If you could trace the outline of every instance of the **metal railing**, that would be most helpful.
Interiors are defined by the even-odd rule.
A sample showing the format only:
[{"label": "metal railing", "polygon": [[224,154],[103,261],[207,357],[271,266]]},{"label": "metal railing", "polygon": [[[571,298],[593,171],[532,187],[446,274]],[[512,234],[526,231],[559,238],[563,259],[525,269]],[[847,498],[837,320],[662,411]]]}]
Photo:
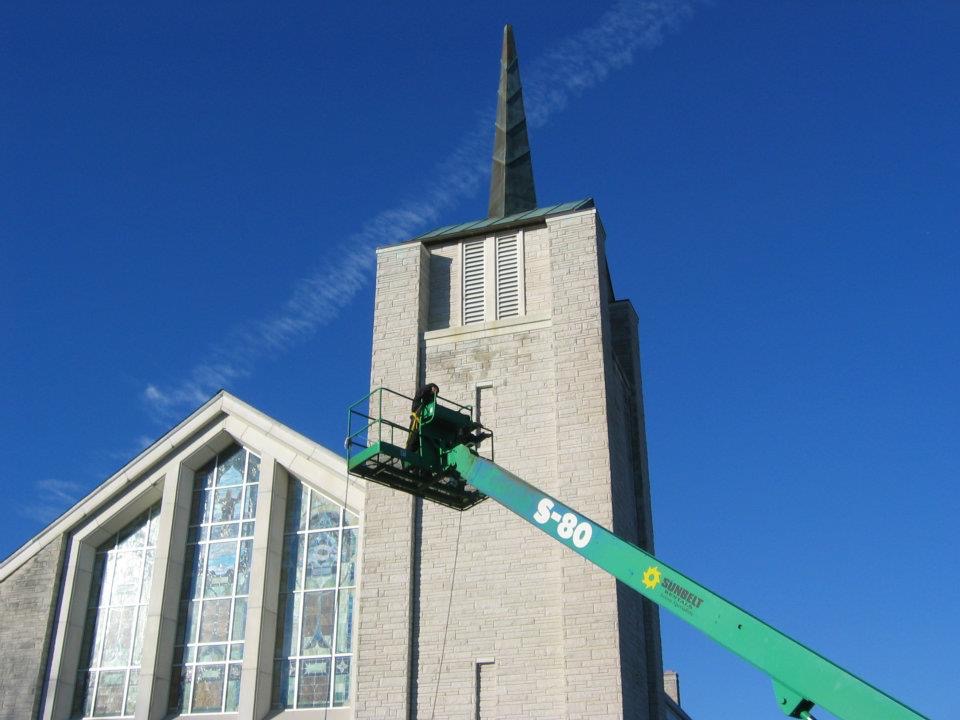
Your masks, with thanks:
[{"label": "metal railing", "polygon": [[[407,411],[407,426],[384,417],[384,394],[400,400],[387,400],[388,410],[396,403],[404,407],[411,407],[415,399],[385,387],[378,387],[348,407],[348,430],[344,445],[347,453],[348,464],[353,451],[365,449],[379,442],[385,442],[398,447],[407,447],[411,429],[409,411]],[[438,401],[443,405],[471,417],[473,413],[473,407],[455,402],[441,396],[437,396]],[[418,422],[416,431],[420,432],[421,426]]]}]

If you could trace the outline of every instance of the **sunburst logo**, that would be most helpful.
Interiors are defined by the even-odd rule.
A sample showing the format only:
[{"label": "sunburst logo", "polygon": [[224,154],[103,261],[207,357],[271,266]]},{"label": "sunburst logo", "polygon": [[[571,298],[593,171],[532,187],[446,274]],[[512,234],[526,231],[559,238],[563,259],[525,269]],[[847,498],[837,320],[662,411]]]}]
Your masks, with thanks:
[{"label": "sunburst logo", "polygon": [[648,589],[653,589],[661,582],[661,573],[657,566],[650,566],[645,572],[642,577],[643,583]]}]

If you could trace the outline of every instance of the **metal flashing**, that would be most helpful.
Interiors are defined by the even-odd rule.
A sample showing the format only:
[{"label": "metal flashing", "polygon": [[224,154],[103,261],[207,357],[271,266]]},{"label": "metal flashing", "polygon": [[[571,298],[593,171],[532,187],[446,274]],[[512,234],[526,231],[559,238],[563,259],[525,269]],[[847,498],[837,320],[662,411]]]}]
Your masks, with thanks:
[{"label": "metal flashing", "polygon": [[486,218],[479,220],[440,227],[411,239],[407,243],[418,242],[429,243],[471,235],[483,230],[490,230],[497,231],[534,224],[556,215],[593,208],[595,206],[593,198],[586,198],[581,200],[566,202],[521,212],[503,218]]}]

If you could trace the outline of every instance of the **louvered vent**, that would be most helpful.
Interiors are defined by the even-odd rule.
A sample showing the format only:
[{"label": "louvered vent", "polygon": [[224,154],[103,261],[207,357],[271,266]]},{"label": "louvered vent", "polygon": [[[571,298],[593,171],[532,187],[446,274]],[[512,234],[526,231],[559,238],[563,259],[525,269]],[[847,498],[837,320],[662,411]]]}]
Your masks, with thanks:
[{"label": "louvered vent", "polygon": [[496,305],[498,318],[514,317],[520,315],[520,281],[519,272],[518,241],[516,236],[499,238],[496,241]]},{"label": "louvered vent", "polygon": [[484,240],[478,240],[465,243],[463,247],[463,324],[483,322],[485,317],[484,258]]}]

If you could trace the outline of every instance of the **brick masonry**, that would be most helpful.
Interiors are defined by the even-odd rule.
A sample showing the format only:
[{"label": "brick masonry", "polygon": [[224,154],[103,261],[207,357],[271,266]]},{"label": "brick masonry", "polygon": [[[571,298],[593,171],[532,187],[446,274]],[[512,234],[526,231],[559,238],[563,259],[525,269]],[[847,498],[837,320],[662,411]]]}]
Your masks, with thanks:
[{"label": "brick masonry", "polygon": [[664,691],[677,705],[681,705],[680,697],[679,676],[675,671],[669,670],[664,671],[663,683]]},{"label": "brick masonry", "polygon": [[[463,718],[487,717],[508,718],[661,718],[659,630],[655,607],[650,613],[639,596],[489,500],[464,514],[370,485],[367,498],[358,640],[358,718]],[[635,312],[608,295],[603,230],[595,211],[551,218],[523,232],[527,315],[550,318],[548,323],[470,326],[480,332],[432,338],[430,332],[460,325],[460,241],[427,246],[412,244],[382,250],[378,257],[372,381],[411,395],[419,381],[437,382],[444,397],[473,405],[481,383],[481,420],[495,431],[495,461],[625,537],[648,547],[652,545]],[[397,421],[404,421],[409,408],[397,407]],[[483,682],[477,698],[480,658]]]},{"label": "brick masonry", "polygon": [[[412,497],[369,483],[365,504],[365,523],[374,523],[374,531],[364,533],[358,612],[356,718],[407,719],[415,670],[412,662],[412,620],[415,600],[411,579],[414,573],[414,521],[419,505]],[[383,249],[378,256],[374,318],[374,352],[371,371],[371,386],[387,386],[412,395],[419,379],[420,339],[426,327],[430,260],[426,249],[419,244]],[[404,424],[410,411],[405,402],[387,400],[383,411]]]},{"label": "brick masonry", "polygon": [[34,556],[0,583],[0,720],[19,720],[35,717],[38,711],[43,681],[46,673],[47,651],[54,620],[55,599],[59,591],[64,539],[62,535],[37,552]]}]

